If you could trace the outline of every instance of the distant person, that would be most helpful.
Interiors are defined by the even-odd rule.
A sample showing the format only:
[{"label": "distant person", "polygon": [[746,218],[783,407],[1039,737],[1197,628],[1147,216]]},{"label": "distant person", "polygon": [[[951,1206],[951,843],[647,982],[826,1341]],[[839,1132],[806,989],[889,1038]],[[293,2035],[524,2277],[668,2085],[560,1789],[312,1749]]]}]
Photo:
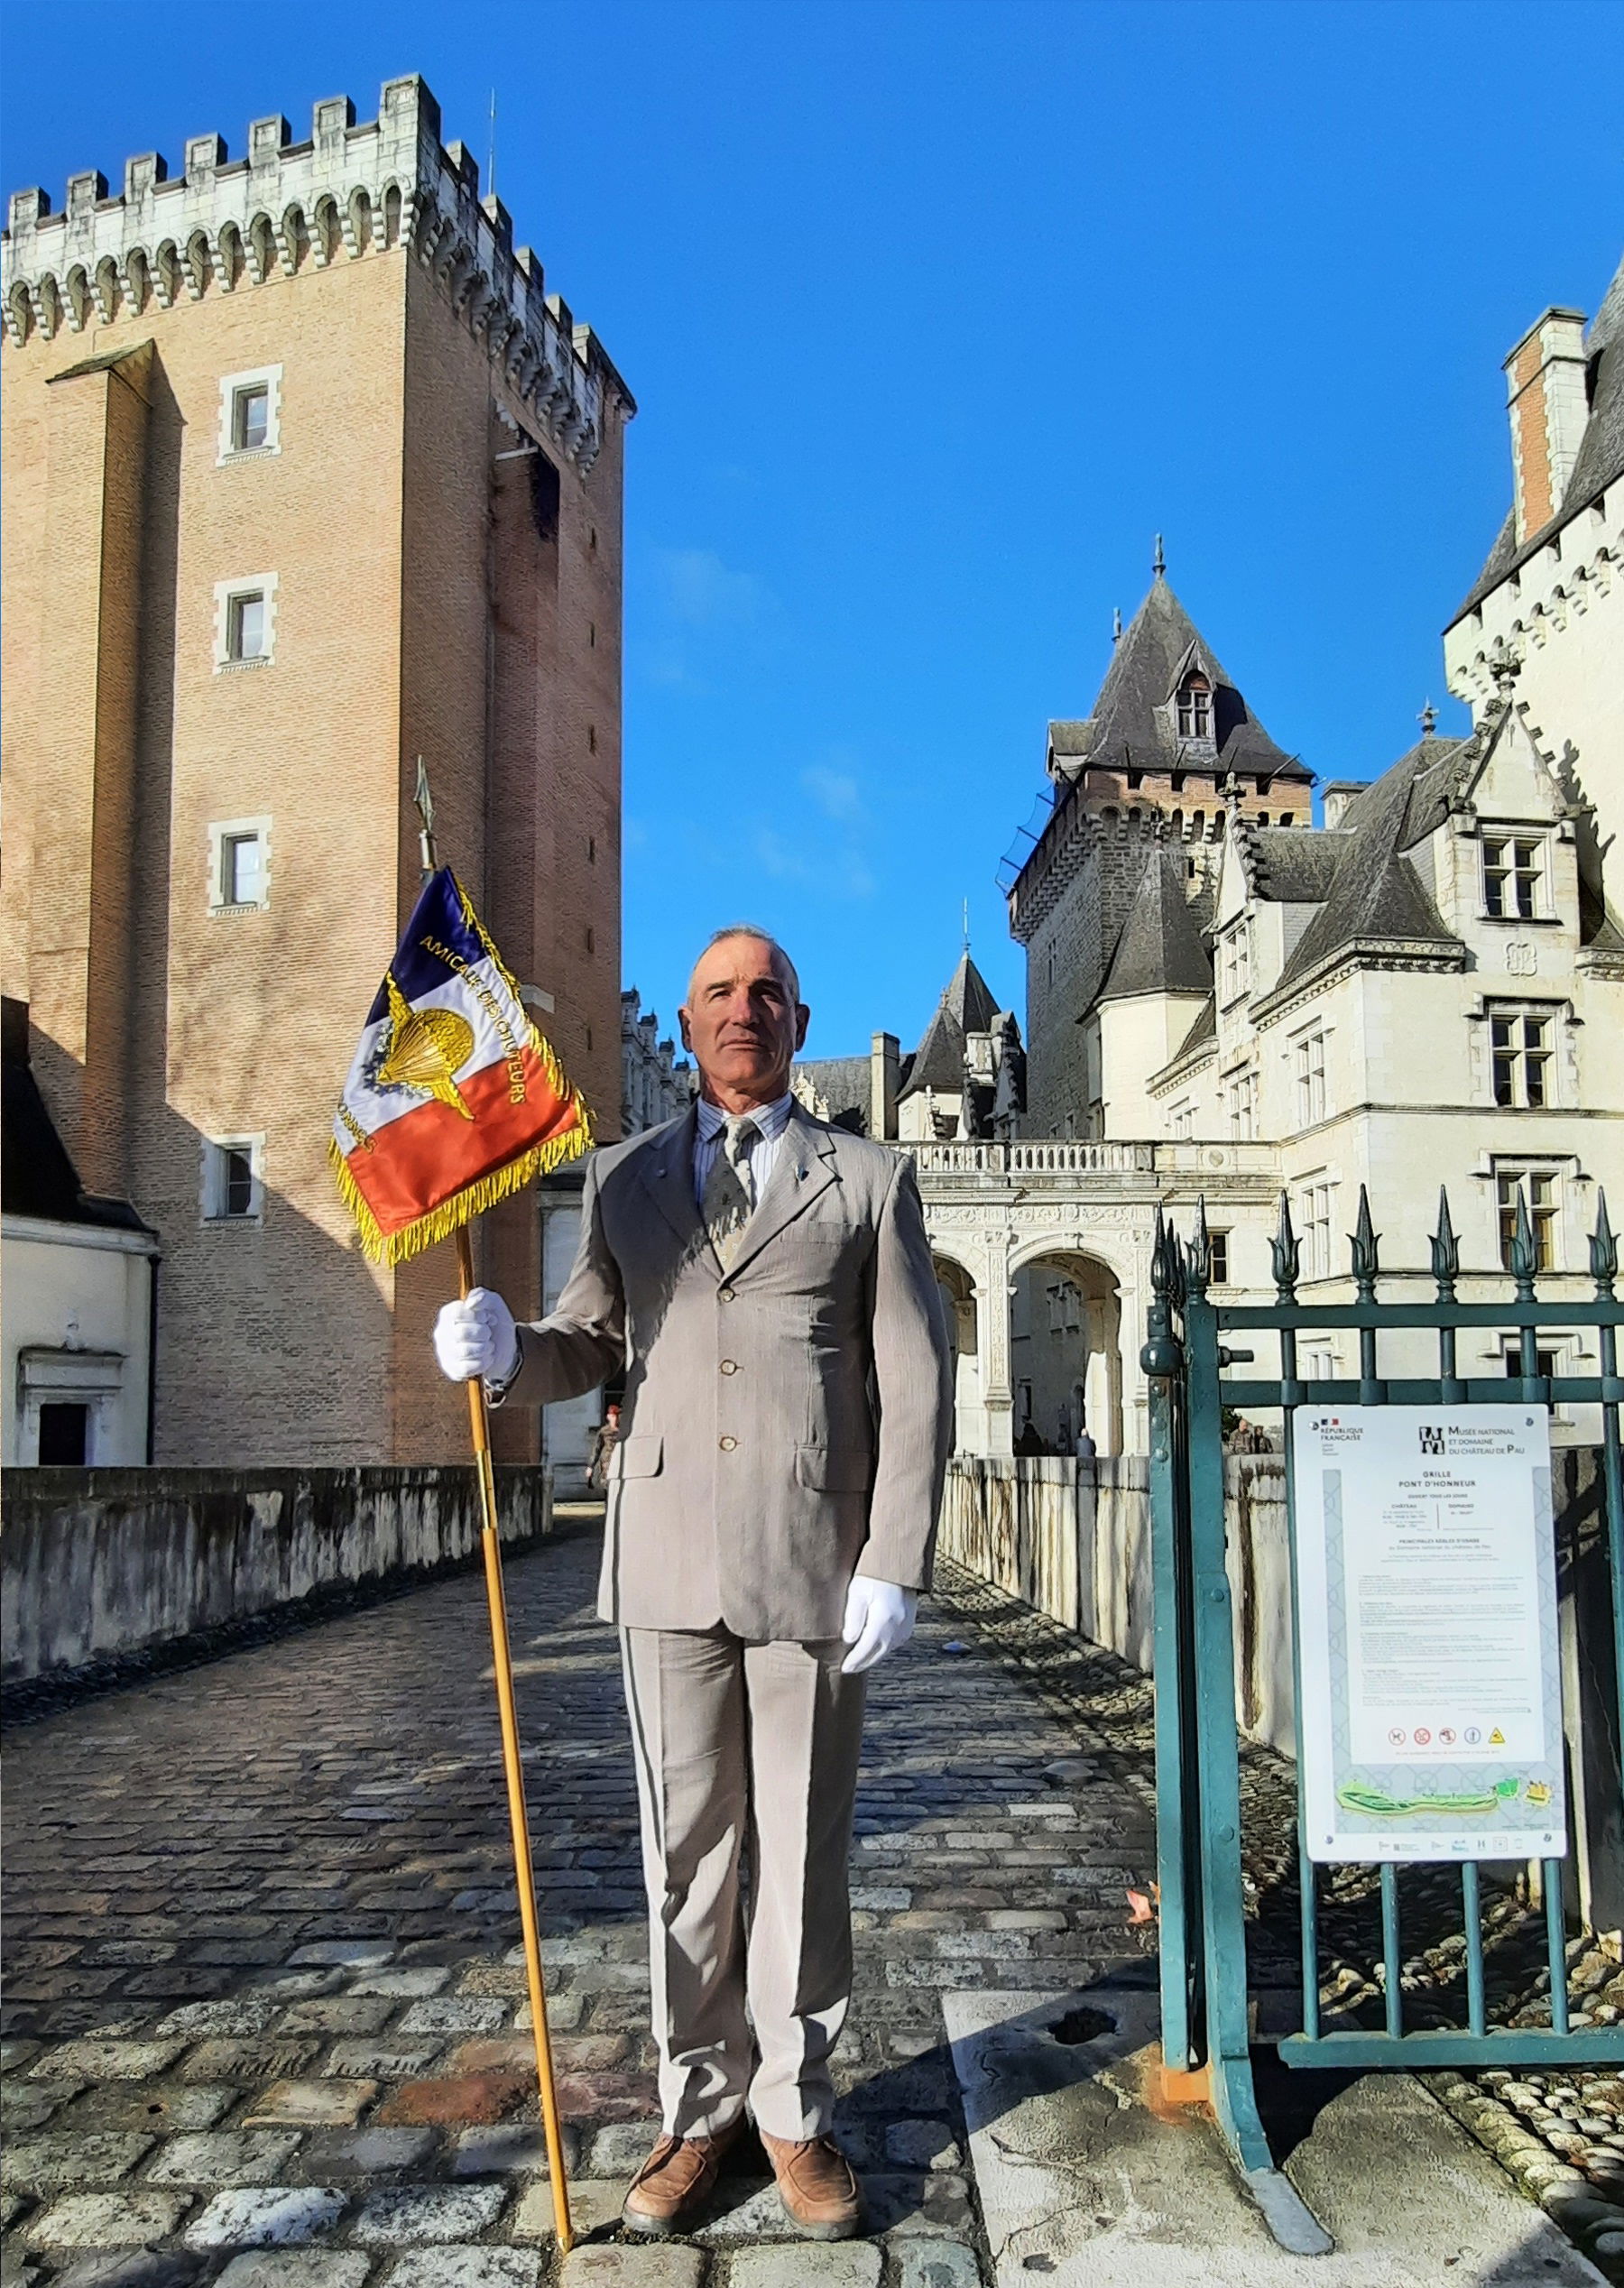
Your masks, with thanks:
[{"label": "distant person", "polygon": [[1093,1461],[1097,1454],[1096,1442],[1084,1425],[1077,1431],[1074,1447],[1075,1457],[1081,1461]]},{"label": "distant person", "polygon": [[1029,1419],[1016,1436],[1013,1448],[1016,1455],[1022,1458],[1032,1458],[1043,1456],[1047,1450],[1032,1420]]},{"label": "distant person", "polygon": [[611,1457],[619,1437],[620,1408],[619,1404],[611,1404],[606,1410],[605,1416],[594,1434],[588,1475],[589,1489],[598,1491],[606,1491]]}]

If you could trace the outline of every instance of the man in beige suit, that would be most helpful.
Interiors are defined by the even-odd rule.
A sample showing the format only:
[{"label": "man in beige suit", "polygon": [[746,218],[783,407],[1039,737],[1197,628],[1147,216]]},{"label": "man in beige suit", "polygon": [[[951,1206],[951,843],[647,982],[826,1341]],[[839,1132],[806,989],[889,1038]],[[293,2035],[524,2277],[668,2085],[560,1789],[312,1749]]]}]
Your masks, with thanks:
[{"label": "man in beige suit", "polygon": [[[696,966],[680,1024],[702,1079],[700,1102],[680,1119],[596,1154],[586,1175],[579,1253],[555,1313],[519,1329],[501,1298],[484,1289],[443,1311],[434,1336],[442,1368],[455,1379],[482,1374],[495,1402],[545,1404],[578,1395],[623,1368],[626,1392],[610,1477],[599,1613],[619,1626],[639,1784],[664,2132],[628,2193],[623,2221],[653,2235],[689,2229],[750,2106],[789,2217],[813,2237],[844,2237],[861,2226],[858,2185],[829,2135],[835,2099],[828,2062],[849,2005],[852,1956],[846,1874],[867,1667],[907,1638],[929,1570],[950,1427],[948,1344],[910,1159],[816,1121],[789,1095],[789,1073],[808,1022],[792,964],[765,934],[743,927],[717,934]],[[752,1914],[742,1915],[739,1870],[750,1851]]]}]

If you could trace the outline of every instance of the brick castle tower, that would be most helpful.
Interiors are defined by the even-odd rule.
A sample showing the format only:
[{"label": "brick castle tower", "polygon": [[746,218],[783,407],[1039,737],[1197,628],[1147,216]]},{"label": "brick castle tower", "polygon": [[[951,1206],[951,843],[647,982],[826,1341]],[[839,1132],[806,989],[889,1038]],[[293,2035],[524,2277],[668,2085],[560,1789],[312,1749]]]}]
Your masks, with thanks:
[{"label": "brick castle tower", "polygon": [[[1106,1133],[1096,1013],[1107,997],[1172,999],[1211,992],[1210,960],[1202,946],[1226,822],[1232,816],[1284,827],[1310,826],[1313,773],[1270,738],[1169,586],[1158,536],[1152,586],[1126,631],[1119,631],[1111,665],[1089,718],[1050,723],[1047,755],[1047,793],[1004,867],[1012,936],[1028,950],[1028,1133],[1093,1138]],[[1138,909],[1141,927],[1124,947],[1123,924]],[[1178,1044],[1168,1038],[1151,1059],[1160,1066]],[[1135,964],[1131,980],[1119,971],[1118,954]],[[1147,934],[1157,942],[1154,959],[1143,961]]]},{"label": "brick castle tower", "polygon": [[[3,901],[5,992],[29,1003],[33,1070],[88,1190],[128,1198],[160,1235],[153,1459],[180,1464],[420,1462],[466,1453],[466,1407],[433,1369],[427,1332],[454,1278],[448,1248],[392,1274],[369,1267],[355,1247],[325,1158],[329,1118],[360,1024],[419,888],[417,757],[430,771],[440,856],[456,865],[607,1137],[618,1129],[623,430],[634,405],[598,341],[554,294],[461,144],[441,145],[438,107],[420,78],[386,83],[376,121],[358,125],[347,99],[318,103],[305,142],[279,116],[254,123],[241,160],[213,134],[189,139],[179,180],[154,153],[129,161],[119,197],[94,172],[71,178],[62,215],[32,189],[12,197],[0,284],[8,337],[4,431],[6,863]],[[540,1215],[525,1196],[483,1221],[483,1275],[523,1305],[539,1295]],[[535,1453],[535,1417],[500,1417],[508,1458]]]}]

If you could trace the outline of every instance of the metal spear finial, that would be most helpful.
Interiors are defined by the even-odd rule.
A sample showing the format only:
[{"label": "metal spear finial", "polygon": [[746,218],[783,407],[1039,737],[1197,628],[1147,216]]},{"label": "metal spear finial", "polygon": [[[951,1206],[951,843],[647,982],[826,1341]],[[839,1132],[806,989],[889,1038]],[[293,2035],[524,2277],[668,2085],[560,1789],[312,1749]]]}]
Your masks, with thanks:
[{"label": "metal spear finial", "polygon": [[1159,577],[1165,576],[1166,563],[1163,539],[1163,535],[1159,531],[1155,535],[1153,565],[1153,575]]},{"label": "metal spear finial", "polygon": [[417,759],[417,779],[413,800],[421,822],[420,843],[422,869],[426,876],[438,868],[433,826],[434,811],[432,797],[424,761],[420,753]]}]

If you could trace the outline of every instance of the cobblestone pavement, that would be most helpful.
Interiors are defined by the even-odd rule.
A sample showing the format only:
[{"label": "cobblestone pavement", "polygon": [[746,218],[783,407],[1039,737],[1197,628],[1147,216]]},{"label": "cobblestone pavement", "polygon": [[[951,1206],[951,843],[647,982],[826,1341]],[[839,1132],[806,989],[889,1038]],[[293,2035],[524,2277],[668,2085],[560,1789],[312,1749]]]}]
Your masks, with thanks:
[{"label": "cobblestone pavement", "polygon": [[[1606,2274],[1624,2288],[1624,2075],[1606,2071],[1495,2071],[1475,2076],[1439,2071],[1424,2076],[1427,2087]],[[1150,1681],[1118,1659],[981,1582],[960,1577],[954,1589],[957,1618],[1088,1745],[1095,1766],[1122,1796],[1143,1794],[1152,1768],[1145,1751],[1153,1713]],[[1290,2013],[1300,2009],[1299,1926],[1293,1767],[1269,1748],[1243,1745],[1241,1765],[1250,1980],[1267,2016],[1271,1997]],[[1453,1868],[1423,1865],[1399,1870],[1405,2022],[1410,2027],[1464,2022],[1460,1879]],[[1353,1867],[1323,1871],[1319,1895],[1321,2000],[1326,2021],[1379,2026],[1383,2021],[1379,1890],[1374,1868]],[[1544,1913],[1508,1883],[1492,1895],[1485,1884],[1485,1986],[1491,2016],[1509,2024],[1550,2025]],[[1624,1969],[1597,1944],[1575,1938],[1568,1944],[1567,1978],[1572,2024],[1616,2025],[1624,2016]],[[1302,2021],[1288,2015],[1271,2029],[1282,2032]]]},{"label": "cobblestone pavement", "polygon": [[[554,2270],[499,1764],[481,1582],[465,1575],[204,1665],[118,1690],[14,1729],[8,1741],[4,2278],[75,2288],[531,2288]],[[985,2265],[938,1997],[955,1985],[1064,1988],[1098,1976],[1150,1977],[1149,1933],[1127,1928],[1126,1887],[1146,1887],[1154,1865],[1149,1726],[1104,1727],[1031,1692],[985,1647],[959,1648],[959,1594],[986,1620],[985,1595],[960,1578],[927,1610],[916,1645],[875,1674],[854,1857],[859,1985],[839,2063],[842,2137],[865,2169],[874,2237],[831,2247],[792,2241],[759,2172],[733,2176],[714,2223],[691,2244],[631,2244],[614,2227],[625,2177],[650,2141],[655,2115],[632,1779],[613,1638],[591,1616],[596,1541],[582,1536],[509,1562],[510,1610],[558,2061],[582,2247],[567,2267],[573,2288],[976,2288]],[[1102,1654],[1101,1685],[1127,1691],[1121,1666]]]}]

